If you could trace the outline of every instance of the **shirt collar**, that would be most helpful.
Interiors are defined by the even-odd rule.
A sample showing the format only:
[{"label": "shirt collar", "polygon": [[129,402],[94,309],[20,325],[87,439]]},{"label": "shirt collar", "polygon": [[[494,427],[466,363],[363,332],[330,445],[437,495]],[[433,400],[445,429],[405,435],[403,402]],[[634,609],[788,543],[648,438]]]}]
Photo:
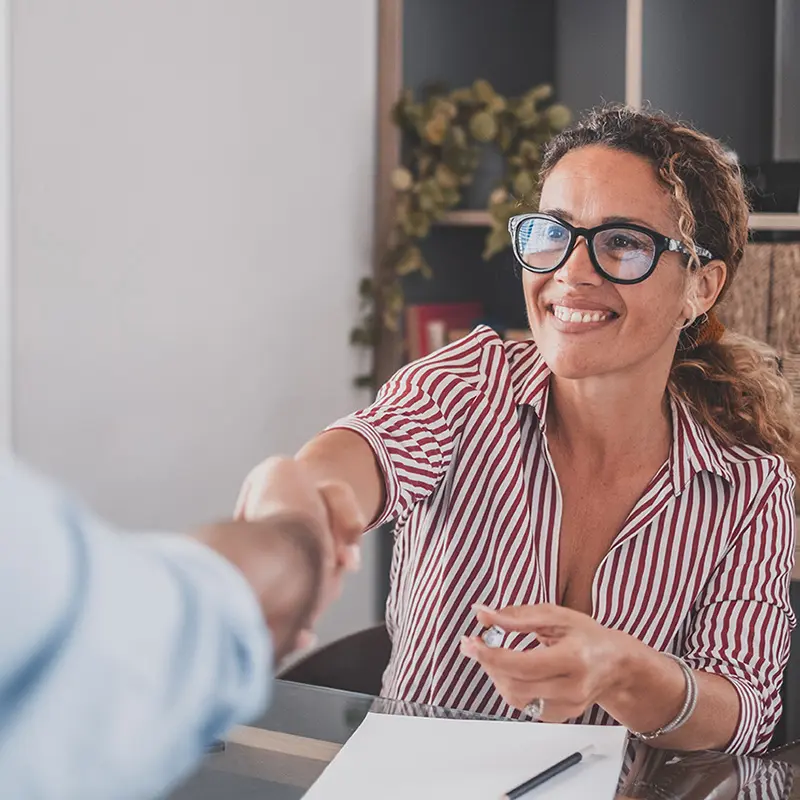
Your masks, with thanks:
[{"label": "shirt collar", "polygon": [[720,476],[728,482],[733,484],[733,477],[722,447],[708,430],[695,419],[686,403],[670,393],[673,427],[673,441],[670,459],[674,490],[676,495],[680,494],[698,472],[709,472]]},{"label": "shirt collar", "polygon": [[[704,472],[715,474],[732,483],[733,477],[721,446],[704,426],[695,419],[687,405],[681,400],[670,393],[673,439],[669,458],[670,472],[674,493],[679,496],[697,473]],[[517,405],[526,405],[531,407],[537,418],[541,432],[546,433],[546,415],[550,384],[550,371],[534,343],[530,340],[513,344],[509,349],[511,376]]]},{"label": "shirt collar", "polygon": [[517,405],[526,405],[531,406],[538,419],[540,427],[543,431],[546,426],[546,412],[550,381],[550,371],[537,347],[531,339],[523,342],[514,342],[509,348],[509,359],[511,374],[511,378]]}]

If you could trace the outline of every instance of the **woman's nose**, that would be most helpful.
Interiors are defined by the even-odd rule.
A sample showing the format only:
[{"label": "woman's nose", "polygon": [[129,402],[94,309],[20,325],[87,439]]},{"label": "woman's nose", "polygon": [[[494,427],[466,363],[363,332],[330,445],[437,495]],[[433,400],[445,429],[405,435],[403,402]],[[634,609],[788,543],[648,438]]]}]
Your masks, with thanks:
[{"label": "woman's nose", "polygon": [[598,273],[593,264],[590,256],[588,243],[585,237],[579,236],[569,256],[563,265],[556,271],[554,276],[555,280],[572,286],[587,285],[600,285],[604,278]]}]

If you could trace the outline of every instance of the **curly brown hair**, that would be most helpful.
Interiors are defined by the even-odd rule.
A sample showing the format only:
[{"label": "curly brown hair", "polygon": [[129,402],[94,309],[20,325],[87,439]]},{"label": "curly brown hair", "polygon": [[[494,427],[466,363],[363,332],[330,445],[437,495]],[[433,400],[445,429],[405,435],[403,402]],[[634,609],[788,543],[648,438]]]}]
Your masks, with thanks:
[{"label": "curly brown hair", "polygon": [[[693,248],[695,241],[727,264],[727,279],[716,303],[724,297],[738,270],[749,235],[749,207],[739,165],[717,140],[661,114],[618,106],[606,106],[592,110],[575,125],[554,137],[545,148],[540,175],[542,182],[566,153],[583,146],[600,145],[639,155],[654,165],[658,178],[674,198],[680,237]],[[704,314],[681,331],[670,375],[670,390],[686,403],[696,417],[725,445],[748,444],[783,457],[796,476],[800,476],[800,427],[793,405],[791,387],[779,371],[777,355],[767,345],[727,331],[722,337],[705,335],[709,321]],[[695,252],[690,258],[694,269],[704,268]]]}]

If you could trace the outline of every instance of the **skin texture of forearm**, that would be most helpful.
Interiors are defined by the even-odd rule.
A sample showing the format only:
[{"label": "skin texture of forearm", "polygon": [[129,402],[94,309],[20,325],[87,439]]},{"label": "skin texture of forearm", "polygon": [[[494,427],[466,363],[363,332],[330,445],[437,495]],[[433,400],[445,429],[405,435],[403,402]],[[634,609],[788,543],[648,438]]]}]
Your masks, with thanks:
[{"label": "skin texture of forearm", "polygon": [[309,523],[287,514],[273,516],[257,522],[228,522],[208,526],[196,532],[196,537],[228,560],[240,571],[251,586],[260,603],[265,620],[271,632],[277,662],[293,650],[299,634],[308,625],[317,604],[323,580],[322,552],[319,534],[314,532]]},{"label": "skin texture of forearm", "polygon": [[383,477],[372,450],[365,440],[359,434],[346,430],[332,430],[324,433],[312,440],[299,451],[295,459],[307,468],[315,480],[321,483],[332,480],[344,481],[352,488],[364,519],[374,521],[380,513],[385,501],[385,491]]},{"label": "skin texture of forearm", "polygon": [[[622,664],[620,684],[601,701],[602,707],[629,729],[641,732],[649,732],[667,724],[678,715],[684,701],[686,688],[683,672],[676,662],[631,637],[626,636],[626,654]],[[738,695],[732,684],[723,677],[695,671],[698,687],[698,700],[694,713],[684,725],[674,732],[647,742],[654,747],[684,750],[723,750],[733,738],[739,717],[739,702]]]}]

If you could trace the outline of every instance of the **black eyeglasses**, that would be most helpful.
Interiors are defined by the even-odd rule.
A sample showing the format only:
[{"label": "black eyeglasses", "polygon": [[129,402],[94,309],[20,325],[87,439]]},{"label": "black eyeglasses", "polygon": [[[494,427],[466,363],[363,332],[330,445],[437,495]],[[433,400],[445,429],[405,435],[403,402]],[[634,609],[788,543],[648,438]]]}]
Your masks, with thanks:
[{"label": "black eyeglasses", "polygon": [[[645,280],[653,271],[663,252],[677,252],[691,257],[691,249],[684,243],[637,224],[606,223],[590,229],[575,227],[555,217],[545,214],[525,214],[512,217],[508,223],[515,257],[522,267],[535,273],[548,273],[559,269],[568,259],[580,237],[585,237],[593,266],[600,275],[613,283],[634,284]],[[711,252],[695,244],[696,255],[707,260],[713,259]]]}]

